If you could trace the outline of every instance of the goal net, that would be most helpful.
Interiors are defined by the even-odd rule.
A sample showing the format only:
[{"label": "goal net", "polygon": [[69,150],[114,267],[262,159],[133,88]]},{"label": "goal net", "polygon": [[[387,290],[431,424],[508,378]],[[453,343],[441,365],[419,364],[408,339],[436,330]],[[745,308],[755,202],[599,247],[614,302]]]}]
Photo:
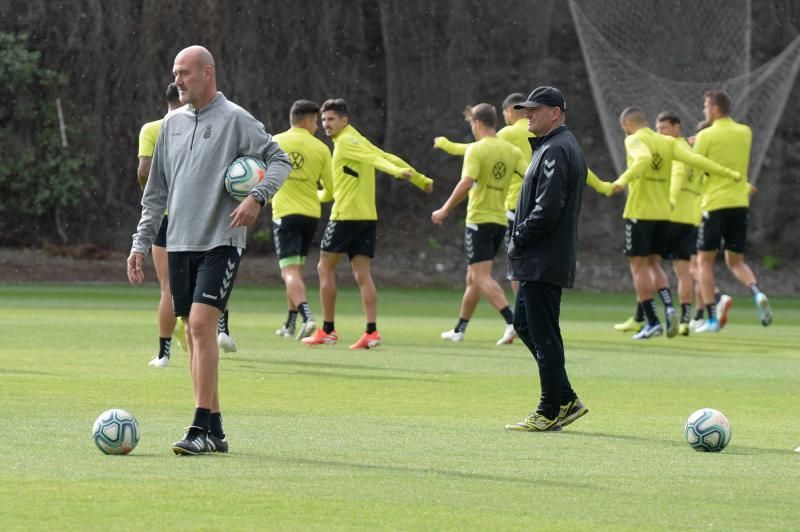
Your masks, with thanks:
[{"label": "goal net", "polygon": [[634,105],[643,109],[652,123],[656,115],[663,110],[676,111],[682,119],[684,135],[694,134],[695,126],[702,119],[703,91],[722,87],[731,95],[734,104],[732,114],[735,120],[749,125],[754,130],[749,179],[755,183],[800,65],[800,35],[777,56],[755,69],[750,67],[751,0],[616,0],[610,3],[591,0],[570,0],[570,5],[605,137],[617,172],[622,172],[625,166],[624,137],[618,122],[619,113],[627,106]]}]

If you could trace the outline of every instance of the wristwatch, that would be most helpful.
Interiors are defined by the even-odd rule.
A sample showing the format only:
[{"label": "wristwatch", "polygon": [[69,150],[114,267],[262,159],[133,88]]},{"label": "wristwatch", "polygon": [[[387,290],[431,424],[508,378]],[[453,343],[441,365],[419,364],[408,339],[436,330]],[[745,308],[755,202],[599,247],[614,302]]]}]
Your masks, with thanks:
[{"label": "wristwatch", "polygon": [[259,205],[259,206],[264,207],[266,203],[266,197],[258,191],[256,190],[252,190],[249,195],[252,196]]}]

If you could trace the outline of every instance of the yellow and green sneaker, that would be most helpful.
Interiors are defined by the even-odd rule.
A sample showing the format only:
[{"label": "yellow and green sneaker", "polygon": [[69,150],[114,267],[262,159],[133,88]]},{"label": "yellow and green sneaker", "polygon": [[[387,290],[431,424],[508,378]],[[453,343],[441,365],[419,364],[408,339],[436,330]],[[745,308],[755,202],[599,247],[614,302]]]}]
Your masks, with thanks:
[{"label": "yellow and green sneaker", "polygon": [[514,424],[510,424],[505,426],[506,431],[534,432],[561,431],[561,428],[558,423],[558,418],[554,419],[550,419],[538,412],[530,413],[523,421]]},{"label": "yellow and green sneaker", "polygon": [[576,397],[575,399],[561,406],[559,412],[557,423],[562,427],[566,426],[589,412],[588,408]]},{"label": "yellow and green sneaker", "polygon": [[644,325],[644,321],[638,322],[632,317],[624,322],[620,323],[614,325],[614,329],[620,332],[633,332],[637,333],[643,329]]}]

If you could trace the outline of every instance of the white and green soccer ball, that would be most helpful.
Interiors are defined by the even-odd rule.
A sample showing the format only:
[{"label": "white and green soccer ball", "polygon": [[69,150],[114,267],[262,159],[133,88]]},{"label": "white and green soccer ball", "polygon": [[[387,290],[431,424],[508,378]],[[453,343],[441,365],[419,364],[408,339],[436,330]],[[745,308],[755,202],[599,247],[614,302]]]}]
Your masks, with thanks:
[{"label": "white and green soccer ball", "polygon": [[249,156],[244,156],[236,159],[232,162],[226,171],[224,178],[225,189],[234,199],[240,202],[249,195],[250,191],[260,182],[264,179],[266,172],[266,166],[263,161],[255,157]]},{"label": "white and green soccer ball", "polygon": [[715,409],[707,408],[703,408],[691,414],[687,420],[684,431],[687,443],[693,448],[698,451],[705,452],[718,452],[723,450],[729,443],[732,435],[730,423],[725,415]]},{"label": "white and green soccer ball", "polygon": [[134,416],[122,409],[111,409],[102,413],[94,422],[92,433],[95,444],[106,455],[122,455],[129,454],[137,446],[140,436],[139,424]]}]

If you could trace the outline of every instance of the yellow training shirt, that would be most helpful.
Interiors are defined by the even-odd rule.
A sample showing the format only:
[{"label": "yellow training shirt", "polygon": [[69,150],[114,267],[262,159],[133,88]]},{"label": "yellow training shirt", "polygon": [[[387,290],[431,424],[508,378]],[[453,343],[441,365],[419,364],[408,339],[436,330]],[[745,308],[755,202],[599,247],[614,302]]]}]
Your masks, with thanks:
[{"label": "yellow training shirt", "polygon": [[154,152],[155,147],[163,120],[163,118],[155,121],[144,124],[140,130],[138,146],[138,157],[152,157]]},{"label": "yellow training shirt", "polygon": [[[528,122],[527,118],[521,118],[512,124],[505,127],[497,132],[497,137],[507,141],[517,147],[522,153],[525,158],[526,166],[530,163],[532,156],[532,148],[529,139],[534,137],[534,134],[528,131]],[[505,209],[514,211],[517,207],[518,198],[522,187],[522,180],[525,174],[519,175],[515,173],[512,177],[505,202]]]},{"label": "yellow training shirt", "polygon": [[509,186],[514,175],[524,176],[528,163],[520,150],[508,142],[496,137],[487,137],[470,144],[466,150],[461,177],[474,180],[474,184],[469,192],[466,223],[471,224],[494,223],[503,225],[507,224],[505,203]]},{"label": "yellow training shirt", "polygon": [[[325,197],[324,191],[333,189],[332,160],[329,148],[306,129],[301,127],[293,127],[288,130],[273,137],[273,139],[288,156],[292,164],[292,170],[287,179],[272,199],[273,219],[278,219],[288,215],[302,215],[319,219],[321,215],[320,197]],[[319,190],[318,184],[322,184],[322,190]]]},{"label": "yellow training shirt", "polygon": [[[695,170],[690,166],[677,160],[672,163],[670,190],[670,202],[672,206],[670,221],[672,222],[699,226],[702,217],[701,206],[702,195],[703,171]],[[684,138],[680,137],[676,141],[689,149],[689,145]]]},{"label": "yellow training shirt", "polygon": [[683,162],[707,172],[718,172],[731,178],[740,178],[739,173],[721,166],[691,151],[686,143],[679,143],[676,138],[659,134],[647,127],[643,127],[625,138],[627,164],[628,169],[613,183],[622,186],[628,186],[628,195],[623,215],[627,219],[654,220],[668,221],[671,217],[670,196],[670,184],[673,159]]},{"label": "yellow training shirt", "polygon": [[334,200],[330,220],[378,220],[375,202],[375,168],[400,179],[402,169],[410,169],[414,172],[410,182],[423,191],[433,181],[416,171],[407,163],[398,157],[376,147],[352,126],[347,124],[333,139],[334,147],[332,160],[333,180],[332,192],[321,195],[321,200],[326,201],[331,198]]},{"label": "yellow training shirt", "polygon": [[749,184],[747,179],[752,139],[752,130],[746,125],[737,123],[731,117],[726,117],[715,120],[712,125],[697,134],[694,146],[694,151],[728,168],[738,171],[743,178],[737,182],[717,173],[710,172],[704,183],[702,210],[711,211],[726,208],[749,207]]}]

